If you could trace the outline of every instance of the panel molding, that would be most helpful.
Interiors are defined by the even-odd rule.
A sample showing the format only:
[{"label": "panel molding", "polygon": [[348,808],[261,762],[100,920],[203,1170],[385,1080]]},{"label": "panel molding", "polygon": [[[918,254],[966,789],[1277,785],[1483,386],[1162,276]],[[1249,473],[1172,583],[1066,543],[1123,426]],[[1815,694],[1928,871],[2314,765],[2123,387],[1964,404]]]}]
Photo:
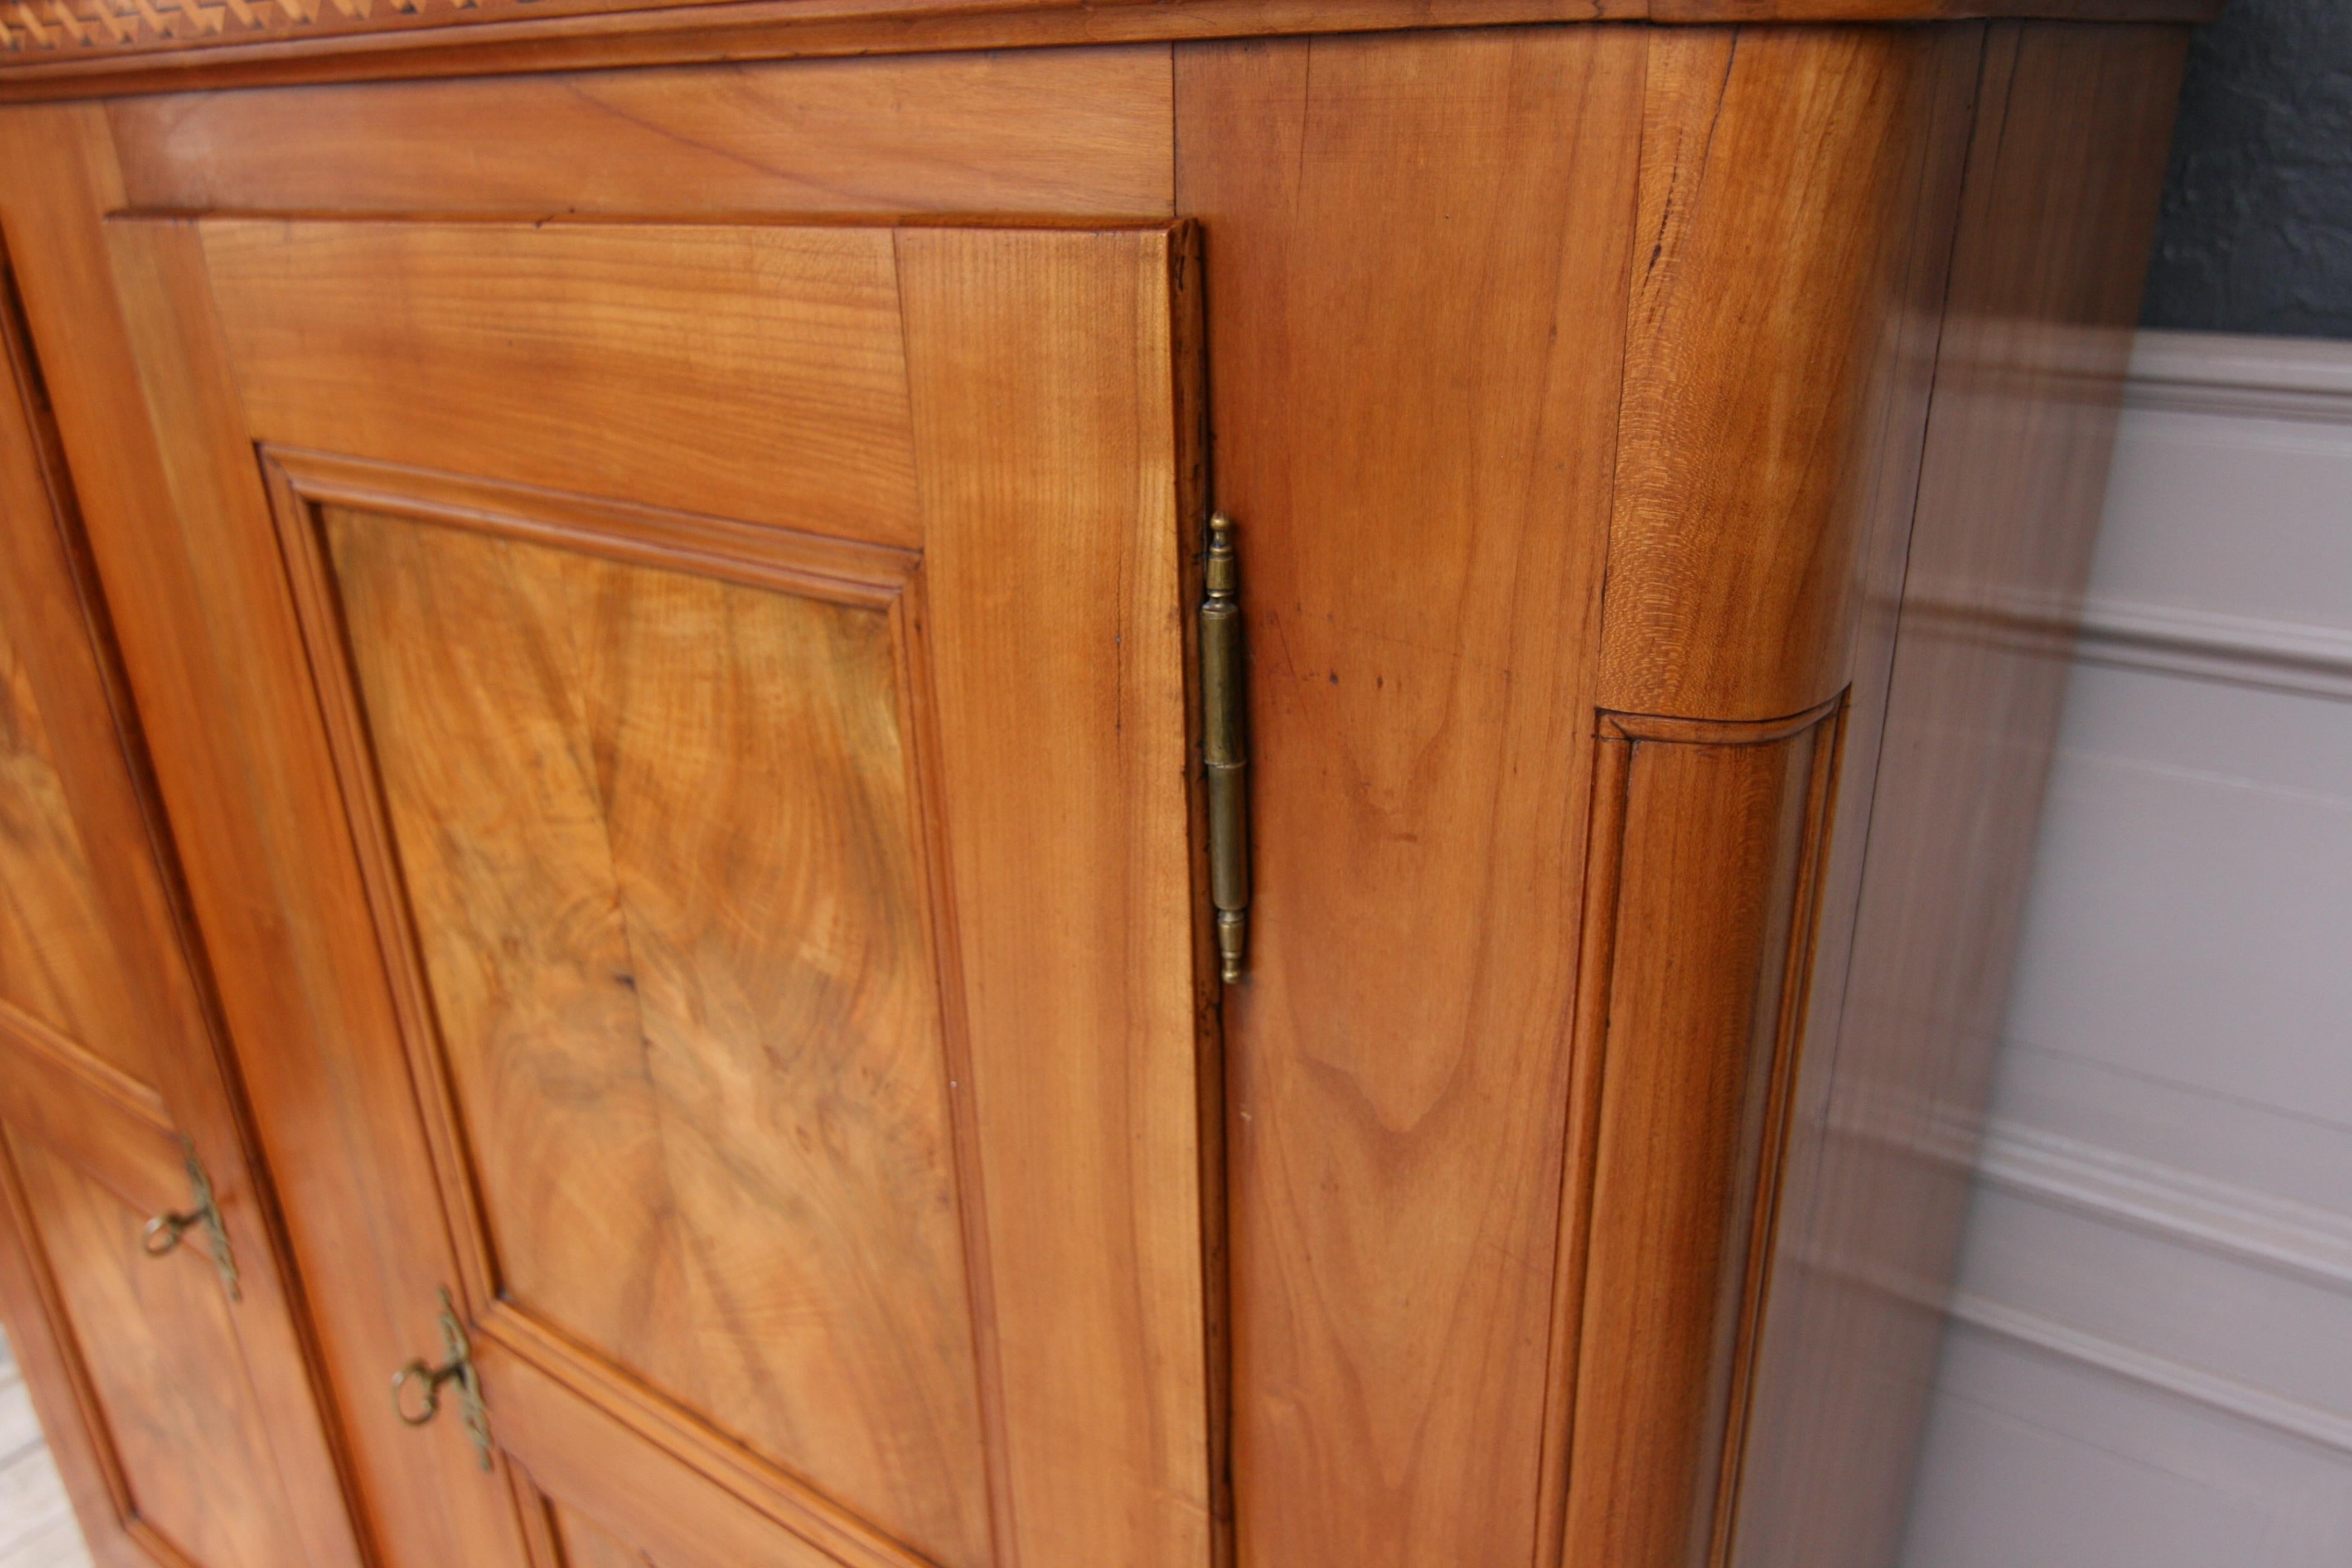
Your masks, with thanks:
[{"label": "panel molding", "polygon": [[93,1093],[115,1109],[160,1132],[170,1133],[173,1127],[161,1093],[88,1050],[74,1040],[9,1004],[0,1001],[0,1058],[14,1056],[26,1062],[26,1070],[65,1075],[79,1089]]},{"label": "panel molding", "polygon": [[1599,714],[1567,1157],[1565,1161],[1543,1478],[1548,1490],[1536,1561],[1572,1568],[1638,1568],[1730,1561],[1745,1435],[1769,1294],[1794,1086],[1798,1080],[1846,707],[1845,694],[1780,720],[1728,721],[1603,711]]},{"label": "panel molding", "polygon": [[631,503],[308,449],[265,445],[259,449],[266,479],[299,502],[382,512],[611,559],[878,609],[892,604],[920,568],[919,550]]},{"label": "panel molding", "polygon": [[[773,1563],[779,1567],[934,1568],[933,1564],[771,1460],[761,1458],[671,1399],[509,1302],[493,1302],[478,1326],[476,1347],[488,1394],[493,1437],[532,1474],[545,1476],[558,1500],[643,1542],[664,1563],[719,1568],[737,1562]],[[572,1444],[543,1436],[583,1420],[612,1420],[648,1445],[642,1462],[619,1478],[611,1469],[578,1468]],[[666,1472],[676,1472],[705,1504],[683,1518],[672,1503],[684,1491]]]},{"label": "panel molding", "polygon": [[[321,531],[320,508],[343,507],[393,522],[450,529],[655,570],[681,573],[882,614],[889,621],[910,798],[923,799],[929,675],[922,647],[920,552],[265,443],[257,454],[366,884],[368,899],[440,1185],[478,1354],[511,1398],[491,1400],[492,1436],[502,1443],[501,1409],[522,1436],[516,1457],[562,1484],[564,1446],[530,1438],[581,1420],[609,1421],[646,1445],[640,1486],[665,1470],[691,1468],[743,1505],[698,1522],[754,1560],[772,1561],[802,1545],[855,1568],[929,1568],[929,1560],[781,1462],[509,1298],[502,1282],[483,1173],[461,1108],[358,681],[346,647],[341,602]],[[978,1184],[968,1177],[973,1135],[967,1096],[947,1095],[958,1173],[955,1201],[975,1353],[992,1357],[986,1267],[970,1237],[985,1224]],[[636,1498],[631,1521],[668,1560],[689,1564],[703,1535],[667,1527],[664,1509]],[[954,996],[937,963],[945,1082],[971,1082]],[[932,930],[941,908],[935,879],[940,850],[916,831],[927,939],[943,949],[953,933]],[[1003,1462],[1003,1443],[988,1441],[981,1458],[992,1475]],[[587,1504],[632,1511],[627,1499],[604,1496]],[[982,1412],[992,1436],[1002,1422],[993,1409]]]}]

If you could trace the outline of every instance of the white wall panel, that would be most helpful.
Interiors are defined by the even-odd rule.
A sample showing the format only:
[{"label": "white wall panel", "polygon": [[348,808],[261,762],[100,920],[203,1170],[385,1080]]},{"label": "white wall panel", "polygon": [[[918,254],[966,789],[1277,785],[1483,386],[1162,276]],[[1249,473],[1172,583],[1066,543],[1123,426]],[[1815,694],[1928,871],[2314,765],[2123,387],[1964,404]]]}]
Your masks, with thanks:
[{"label": "white wall panel", "polygon": [[1905,1568],[2341,1568],[2352,1563],[2352,346],[2151,332],[2140,343],[2055,766],[1993,1108],[1984,1133],[1966,1253],[1918,1485]]}]

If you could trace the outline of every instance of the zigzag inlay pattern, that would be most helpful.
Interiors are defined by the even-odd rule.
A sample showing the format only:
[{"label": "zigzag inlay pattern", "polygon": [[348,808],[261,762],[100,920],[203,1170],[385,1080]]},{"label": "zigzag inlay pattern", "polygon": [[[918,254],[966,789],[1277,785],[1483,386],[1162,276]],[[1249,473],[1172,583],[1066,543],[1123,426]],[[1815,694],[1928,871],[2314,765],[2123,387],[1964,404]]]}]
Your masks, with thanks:
[{"label": "zigzag inlay pattern", "polygon": [[556,14],[595,8],[559,0],[0,0],[0,60],[76,54],[125,54],[221,42],[358,33],[443,26],[472,19]]}]

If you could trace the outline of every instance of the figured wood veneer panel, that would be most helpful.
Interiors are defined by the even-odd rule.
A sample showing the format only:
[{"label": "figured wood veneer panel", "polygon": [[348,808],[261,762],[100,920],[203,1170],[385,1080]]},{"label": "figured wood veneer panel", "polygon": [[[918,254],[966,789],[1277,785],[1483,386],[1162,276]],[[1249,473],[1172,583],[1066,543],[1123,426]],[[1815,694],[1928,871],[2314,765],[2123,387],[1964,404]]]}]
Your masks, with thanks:
[{"label": "figured wood veneer panel", "polygon": [[570,214],[1024,213],[1163,217],[1172,212],[1171,64],[1165,44],[1107,49],[1076,48],[431,81],[396,81],[257,92],[129,97],[108,105],[131,205],[151,210],[515,214],[547,204],[550,167],[562,167],[562,205]]},{"label": "figured wood veneer panel", "polygon": [[[27,669],[4,617],[0,619],[0,996],[113,1068],[143,1080],[152,1073],[146,1055],[149,1031],[107,925],[107,914]],[[45,518],[10,518],[9,527],[44,527]]]},{"label": "figured wood veneer panel", "polygon": [[517,1302],[950,1568],[986,1559],[988,1515],[939,1011],[891,615],[872,604],[840,604],[412,521],[329,508],[322,525],[402,873],[505,1289]]},{"label": "figured wood veneer panel", "polygon": [[0,1136],[0,1155],[12,1160],[39,1254],[57,1287],[109,1446],[128,1485],[131,1510],[196,1568],[310,1568],[310,1559],[295,1532],[221,1282],[198,1243],[161,1260],[143,1256],[139,1233],[146,1218],[18,1130]]},{"label": "figured wood veneer panel", "polygon": [[466,450],[469,473],[498,479],[894,544],[919,542],[894,259],[887,228],[225,221],[200,225],[215,300],[251,433],[265,441],[435,468]]}]

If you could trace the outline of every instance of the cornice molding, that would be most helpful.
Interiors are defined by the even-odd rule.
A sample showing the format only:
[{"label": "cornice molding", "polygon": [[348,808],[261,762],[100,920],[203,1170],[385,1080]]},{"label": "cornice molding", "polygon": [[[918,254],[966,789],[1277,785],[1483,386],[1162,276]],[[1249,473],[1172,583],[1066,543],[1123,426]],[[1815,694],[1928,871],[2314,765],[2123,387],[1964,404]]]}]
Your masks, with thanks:
[{"label": "cornice molding", "polygon": [[889,53],[1543,23],[1648,22],[1663,24],[1920,22],[1996,18],[2192,23],[2218,16],[2223,0],[0,0],[0,101],[132,94],[216,87]]}]

